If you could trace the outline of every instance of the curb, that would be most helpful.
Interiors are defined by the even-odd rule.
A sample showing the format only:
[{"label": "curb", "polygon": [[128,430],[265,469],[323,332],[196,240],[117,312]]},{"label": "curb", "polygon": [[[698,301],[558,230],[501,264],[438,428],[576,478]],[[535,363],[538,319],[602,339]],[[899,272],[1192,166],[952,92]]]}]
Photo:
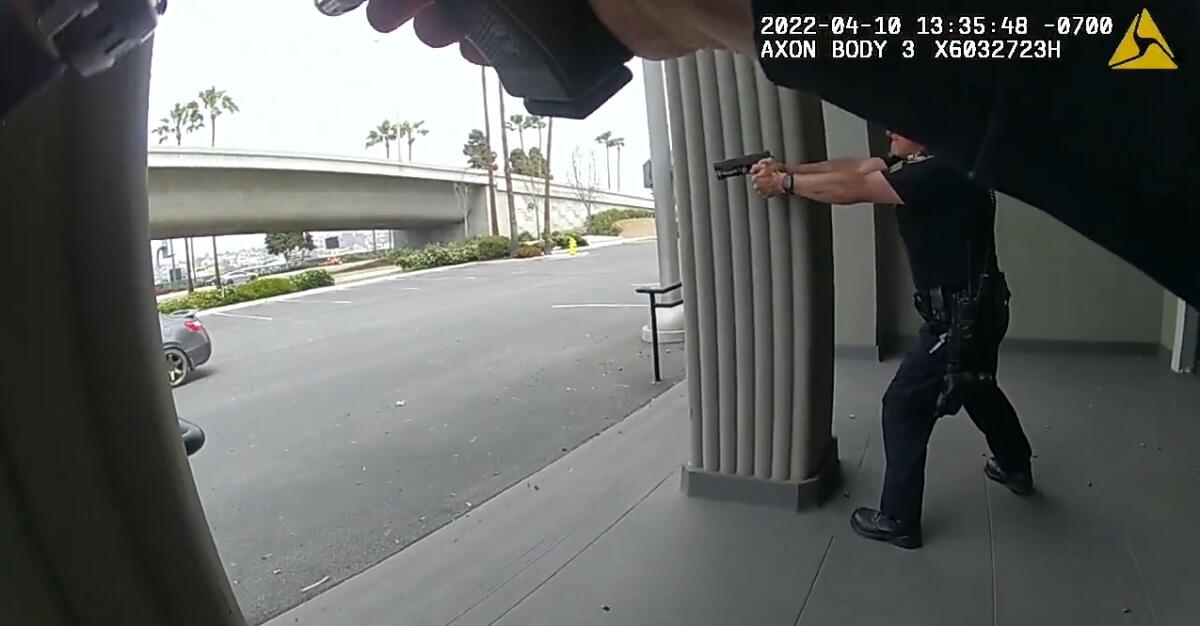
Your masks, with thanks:
[{"label": "curb", "polygon": [[[408,277],[439,273],[451,270],[478,266],[525,262],[564,258],[570,258],[566,252],[552,253],[551,255],[521,259],[508,258],[473,262],[412,271],[399,270],[379,276],[375,276],[357,281],[349,281],[340,285],[336,284],[330,287],[322,287],[305,291],[287,294],[198,311],[196,315],[202,317],[214,314],[234,311],[303,295],[316,295],[344,290],[352,286],[362,286],[395,279],[401,276]],[[586,257],[590,248],[598,249],[655,240],[653,236],[602,242],[588,246],[577,253],[576,257]]]}]

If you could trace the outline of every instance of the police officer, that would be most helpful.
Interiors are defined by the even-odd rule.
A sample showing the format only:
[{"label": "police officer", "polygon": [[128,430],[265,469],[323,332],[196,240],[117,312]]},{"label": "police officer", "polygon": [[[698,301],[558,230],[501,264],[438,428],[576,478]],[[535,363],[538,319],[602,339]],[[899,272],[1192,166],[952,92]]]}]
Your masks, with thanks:
[{"label": "police officer", "polygon": [[896,206],[898,224],[916,288],[915,303],[924,320],[917,341],[908,352],[883,397],[882,419],[887,463],[880,509],[860,508],[853,512],[850,524],[859,535],[910,549],[922,546],[921,515],[927,445],[937,418],[965,409],[986,438],[992,456],[984,466],[985,475],[1020,495],[1032,495],[1031,448],[1014,409],[996,382],[997,350],[1007,329],[1009,293],[996,259],[994,240],[995,195],[982,188],[908,138],[889,131],[891,146],[888,158],[846,159],[788,166],[767,158],[750,171],[756,190],[763,196],[797,195],[836,206],[868,202]]}]

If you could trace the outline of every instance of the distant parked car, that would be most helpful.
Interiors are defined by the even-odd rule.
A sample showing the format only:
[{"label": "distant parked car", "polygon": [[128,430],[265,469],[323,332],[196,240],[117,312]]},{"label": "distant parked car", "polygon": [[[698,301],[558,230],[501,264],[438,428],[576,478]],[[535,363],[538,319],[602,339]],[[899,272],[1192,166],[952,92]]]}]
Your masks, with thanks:
[{"label": "distant parked car", "polygon": [[222,283],[225,285],[237,285],[246,283],[254,279],[254,275],[244,271],[233,271],[222,276]]},{"label": "distant parked car", "polygon": [[196,316],[194,311],[183,311],[177,313],[159,316],[165,363],[169,381],[172,387],[177,387],[186,382],[194,371],[208,361],[212,352],[212,344],[208,331]]}]

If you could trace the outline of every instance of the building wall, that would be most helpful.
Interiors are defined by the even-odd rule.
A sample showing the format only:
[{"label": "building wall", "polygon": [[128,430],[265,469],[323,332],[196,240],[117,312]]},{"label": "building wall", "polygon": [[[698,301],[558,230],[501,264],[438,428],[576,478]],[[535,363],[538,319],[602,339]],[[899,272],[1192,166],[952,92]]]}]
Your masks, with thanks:
[{"label": "building wall", "polygon": [[1162,304],[1160,336],[1160,346],[1170,353],[1174,347],[1175,335],[1178,313],[1178,298],[1169,292],[1164,290]]},{"label": "building wall", "polygon": [[[623,209],[634,208],[652,211],[654,207],[652,198],[605,192],[597,190],[581,192],[572,187],[555,183],[551,185],[551,231],[583,229],[589,215],[613,208]],[[522,176],[513,176],[514,203],[518,232],[539,233],[542,229],[544,206],[544,181]],[[497,182],[497,211],[501,236],[509,234],[508,203],[504,178],[498,177]]]},{"label": "building wall", "polygon": [[[1124,347],[1150,348],[1171,343],[1174,330],[1174,298],[1165,301],[1160,287],[1131,266],[1035,208],[998,193],[996,233],[1001,263],[1014,294],[1009,340],[1057,343],[1114,344]],[[904,347],[922,323],[912,304],[913,284],[892,207],[877,206],[873,212],[875,297],[879,345],[885,354]],[[860,264],[869,255],[861,248],[867,228],[859,223],[856,233],[849,224],[861,215],[839,211],[835,220],[835,256],[838,321],[838,343],[864,336],[848,334],[850,328],[862,329],[861,311],[870,309],[857,281],[867,281]],[[873,155],[885,153],[887,145],[881,129],[870,127],[867,139]],[[826,123],[836,128],[841,112],[826,108]]]},{"label": "building wall", "polygon": [[1162,317],[1162,290],[1158,285],[1122,260],[1036,209],[1014,199],[998,194],[997,238],[1001,262],[1014,293],[1010,337],[1020,339],[1113,343],[1133,343],[1153,345],[1160,343]]},{"label": "building wall", "polygon": [[[835,345],[844,353],[878,356],[876,258],[874,241],[876,227],[873,206],[868,203],[835,208],[832,214],[835,264],[834,271],[835,293]],[[824,103],[824,117],[827,152],[830,158],[853,157],[868,157],[870,153],[865,121],[833,105]]]},{"label": "building wall", "polygon": [[878,308],[881,348],[886,353],[891,353],[903,347],[908,338],[915,337],[922,322],[913,305],[912,295],[914,288],[909,267],[897,226],[895,212],[891,207],[881,206],[875,210],[877,229],[877,266],[879,285],[879,299]]}]

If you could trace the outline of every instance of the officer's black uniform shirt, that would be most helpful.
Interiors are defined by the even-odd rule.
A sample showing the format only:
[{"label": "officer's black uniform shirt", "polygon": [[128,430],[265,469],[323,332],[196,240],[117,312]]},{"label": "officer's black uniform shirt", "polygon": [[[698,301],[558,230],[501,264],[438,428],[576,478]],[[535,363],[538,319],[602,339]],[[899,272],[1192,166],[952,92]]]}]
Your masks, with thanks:
[{"label": "officer's black uniform shirt", "polygon": [[906,250],[915,286],[919,291],[940,288],[955,290],[976,285],[994,240],[994,224],[995,210],[991,194],[968,179],[949,164],[935,157],[918,156],[907,159],[887,157],[889,168],[883,174],[904,203],[896,208],[898,225]]}]

